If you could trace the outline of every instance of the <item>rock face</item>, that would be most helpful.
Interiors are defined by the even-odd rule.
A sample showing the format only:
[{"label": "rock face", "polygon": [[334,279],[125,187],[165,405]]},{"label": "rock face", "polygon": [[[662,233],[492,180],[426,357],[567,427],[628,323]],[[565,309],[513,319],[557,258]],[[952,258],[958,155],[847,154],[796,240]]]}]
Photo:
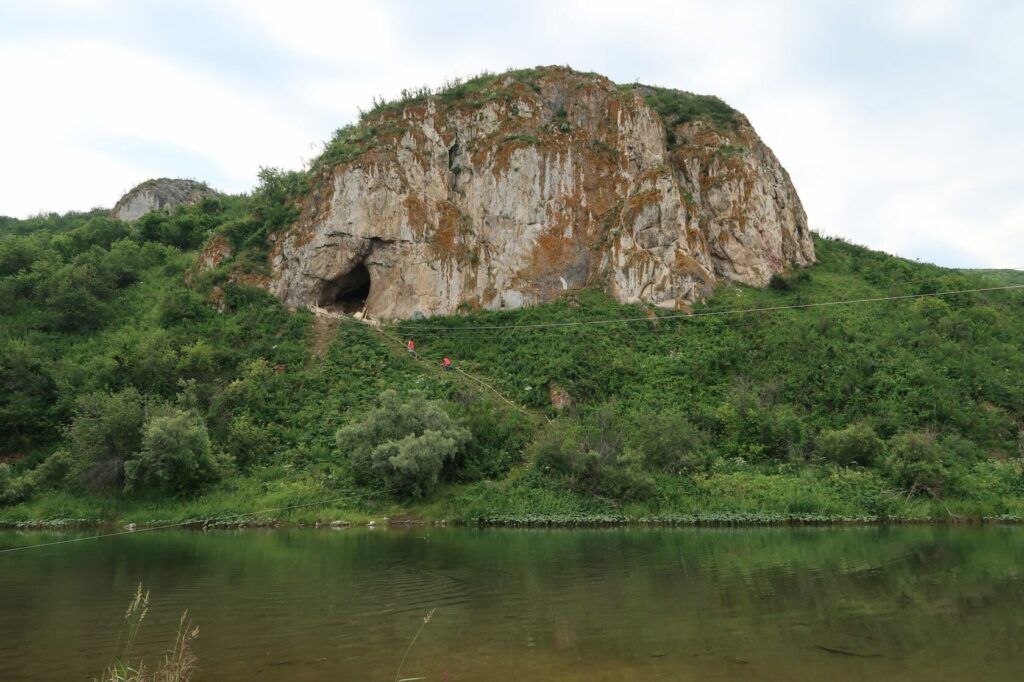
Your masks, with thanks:
[{"label": "rock face", "polygon": [[618,86],[601,76],[548,67],[470,82],[447,92],[385,107],[355,128],[340,131],[315,171],[310,192],[300,201],[300,219],[276,239],[271,255],[270,290],[291,305],[364,307],[368,316],[384,319],[451,313],[461,309],[516,308],[553,299],[565,291],[600,284],[621,302],[648,302],[666,308],[680,308],[707,295],[721,278],[763,287],[773,274],[814,261],[813,243],[803,208],[786,171],[743,116],[717,99],[639,86]]},{"label": "rock face", "polygon": [[112,216],[123,221],[133,221],[154,210],[171,210],[181,205],[195,203],[206,197],[217,196],[216,192],[203,183],[192,180],[163,178],[145,181],[122,196],[113,209]]}]

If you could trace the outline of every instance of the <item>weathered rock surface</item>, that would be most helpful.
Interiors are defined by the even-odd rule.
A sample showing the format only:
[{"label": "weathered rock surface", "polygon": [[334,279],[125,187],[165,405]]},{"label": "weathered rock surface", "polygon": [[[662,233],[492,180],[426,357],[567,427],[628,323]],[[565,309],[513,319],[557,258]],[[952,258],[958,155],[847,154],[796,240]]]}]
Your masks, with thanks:
[{"label": "weathered rock surface", "polygon": [[550,300],[565,291],[601,283],[621,302],[647,302],[674,310],[707,295],[722,278],[762,287],[773,274],[814,261],[813,243],[801,202],[785,170],[743,116],[733,111],[728,121],[697,116],[664,117],[648,104],[643,87],[621,87],[601,77],[548,66],[522,75],[505,75],[461,97],[441,95],[423,98],[369,117],[344,160],[319,166],[296,224],[275,239],[269,288],[288,304],[302,306],[353,305],[380,319],[452,313],[461,308],[514,308]]},{"label": "weathered rock surface", "polygon": [[206,197],[215,196],[219,194],[203,183],[192,180],[161,178],[143,182],[122,196],[113,209],[112,216],[123,221],[133,221],[154,210],[172,210],[180,205],[196,203]]}]

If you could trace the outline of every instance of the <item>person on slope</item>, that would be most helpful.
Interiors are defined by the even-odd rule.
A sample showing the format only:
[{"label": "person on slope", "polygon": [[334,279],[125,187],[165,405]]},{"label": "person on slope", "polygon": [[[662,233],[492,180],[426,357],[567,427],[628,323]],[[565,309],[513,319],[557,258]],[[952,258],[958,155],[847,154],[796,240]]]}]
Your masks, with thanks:
[{"label": "person on slope", "polygon": [[451,360],[447,357],[444,357],[442,364],[445,370],[451,370],[453,367]]},{"label": "person on slope", "polygon": [[407,345],[407,349],[410,354],[415,355],[416,353],[414,341],[411,339],[409,339]]}]

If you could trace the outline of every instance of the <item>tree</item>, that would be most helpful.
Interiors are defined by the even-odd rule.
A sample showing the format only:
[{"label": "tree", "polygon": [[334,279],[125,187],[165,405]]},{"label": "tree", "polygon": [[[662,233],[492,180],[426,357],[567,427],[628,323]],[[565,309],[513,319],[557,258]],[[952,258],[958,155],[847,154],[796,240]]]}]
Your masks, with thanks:
[{"label": "tree", "polygon": [[10,450],[31,446],[35,438],[48,432],[53,428],[51,409],[57,397],[57,390],[41,351],[26,342],[12,340],[0,346],[0,422],[4,427],[0,432],[0,451]]},{"label": "tree", "polygon": [[194,412],[173,407],[162,407],[154,410],[143,428],[141,448],[136,456],[125,463],[125,492],[152,491],[165,494],[184,495],[196,493],[207,485],[220,479],[228,463],[225,458],[213,455],[207,430],[199,416]]},{"label": "tree", "polygon": [[95,392],[81,396],[77,402],[74,417],[67,435],[70,451],[76,463],[75,474],[79,484],[90,490],[119,488],[123,485],[125,464],[139,449],[142,443],[142,428],[145,422],[145,405],[142,397],[136,389],[128,388],[116,393]]},{"label": "tree", "polygon": [[376,408],[339,430],[336,438],[338,447],[348,458],[357,482],[378,485],[401,497],[423,498],[437,485],[444,465],[462,451],[472,439],[469,430],[455,423],[445,410],[442,402],[427,400],[421,393],[413,393],[403,403],[395,391],[389,390],[381,394]]}]

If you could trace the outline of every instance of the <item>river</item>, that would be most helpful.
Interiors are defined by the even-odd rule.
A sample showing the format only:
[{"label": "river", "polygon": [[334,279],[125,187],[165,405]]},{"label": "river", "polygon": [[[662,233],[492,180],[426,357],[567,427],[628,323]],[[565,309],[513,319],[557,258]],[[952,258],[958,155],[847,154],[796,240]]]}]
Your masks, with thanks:
[{"label": "river", "polygon": [[[131,534],[0,554],[0,680],[89,680],[99,676],[117,649],[127,605],[139,582],[152,593],[149,613],[138,640],[138,652],[153,658],[169,644],[184,608],[200,628],[198,680],[393,681],[404,652],[429,611],[434,610],[402,667],[401,676],[436,681],[828,680],[1019,680],[1024,669],[1024,527],[905,526],[832,528],[523,530],[444,528],[312,530],[164,531]],[[70,536],[0,531],[0,548],[23,546]]]}]

